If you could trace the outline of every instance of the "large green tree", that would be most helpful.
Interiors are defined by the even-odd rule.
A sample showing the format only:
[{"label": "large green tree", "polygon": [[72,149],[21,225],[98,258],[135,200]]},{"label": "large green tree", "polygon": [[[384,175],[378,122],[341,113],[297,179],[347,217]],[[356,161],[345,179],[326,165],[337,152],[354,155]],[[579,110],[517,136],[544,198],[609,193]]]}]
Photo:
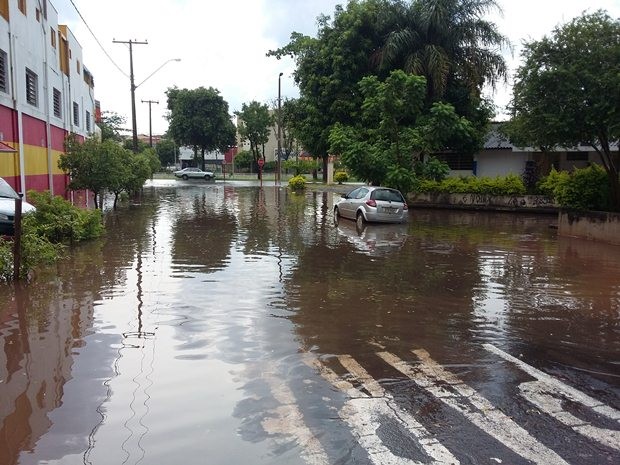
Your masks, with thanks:
[{"label": "large green tree", "polygon": [[229,146],[234,145],[236,131],[230,117],[228,104],[220,94],[217,89],[200,87],[196,89],[181,89],[174,87],[167,90],[167,102],[169,126],[169,134],[178,145],[193,147],[195,155],[199,155],[201,162],[202,169],[205,170],[205,152],[218,150],[225,153]]},{"label": "large green tree", "polygon": [[613,208],[620,211],[619,163],[617,145],[620,139],[620,20],[612,18],[602,10],[591,14],[585,14],[554,30],[551,36],[525,44],[522,54],[523,62],[516,74],[512,103],[512,119],[505,130],[515,143],[548,149],[576,147],[581,144],[593,147],[598,154],[608,175]]},{"label": "large green tree", "polygon": [[254,162],[258,162],[259,158],[265,158],[263,153],[264,145],[269,140],[270,132],[270,128],[273,124],[274,120],[266,104],[262,104],[256,101],[253,101],[248,104],[243,103],[240,111],[235,112],[238,118],[237,129],[242,142],[249,141],[250,145],[250,151],[252,154]]},{"label": "large green tree", "polygon": [[163,138],[156,144],[155,149],[158,157],[162,166],[166,166],[175,164],[178,158],[179,152],[179,148],[173,140],[169,138]]},{"label": "large green tree", "polygon": [[123,139],[121,133],[127,131],[125,127],[126,123],[126,118],[113,111],[103,111],[100,120],[97,124],[101,130],[101,141],[112,140],[120,143]]},{"label": "large green tree", "polygon": [[443,146],[448,139],[456,135],[462,138],[475,138],[475,131],[472,124],[466,118],[458,116],[450,104],[437,102],[429,109],[425,106],[426,81],[424,77],[409,74],[397,69],[384,81],[380,81],[376,76],[369,76],[360,80],[360,90],[364,97],[361,121],[356,125],[348,126],[337,124],[330,133],[330,139],[332,151],[341,155],[344,163],[357,177],[375,185],[385,184],[398,189],[405,193],[411,191],[415,182],[413,166],[424,155],[429,154]]}]

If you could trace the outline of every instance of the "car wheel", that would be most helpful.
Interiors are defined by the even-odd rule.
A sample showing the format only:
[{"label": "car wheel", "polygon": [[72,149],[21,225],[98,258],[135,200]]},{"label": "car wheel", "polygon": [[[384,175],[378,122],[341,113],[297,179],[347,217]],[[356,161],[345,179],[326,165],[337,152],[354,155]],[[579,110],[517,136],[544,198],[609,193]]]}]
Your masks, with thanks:
[{"label": "car wheel", "polygon": [[363,229],[366,225],[366,220],[362,212],[358,212],[356,216],[356,224],[358,229]]},{"label": "car wheel", "polygon": [[333,220],[335,225],[337,226],[339,222],[340,216],[340,215],[338,207],[334,207],[333,216]]},{"label": "car wheel", "polygon": [[204,179],[207,181],[211,180],[211,176],[207,175],[206,176],[205,174]]},{"label": "car wheel", "polygon": [[184,174],[182,177],[183,180],[187,180],[188,178],[188,176]]}]

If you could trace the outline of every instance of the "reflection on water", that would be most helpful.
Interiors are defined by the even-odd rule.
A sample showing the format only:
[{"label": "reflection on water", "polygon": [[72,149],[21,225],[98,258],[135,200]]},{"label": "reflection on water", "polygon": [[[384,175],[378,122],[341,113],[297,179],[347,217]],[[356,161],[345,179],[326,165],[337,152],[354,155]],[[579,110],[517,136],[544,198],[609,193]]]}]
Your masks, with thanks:
[{"label": "reflection on water", "polygon": [[[0,286],[0,464],[204,463],[207,457],[210,463],[302,463],[298,448],[282,439],[282,430],[301,417],[318,429],[331,414],[321,403],[328,394],[303,362],[307,352],[322,356],[349,353],[382,371],[372,356],[379,346],[401,353],[421,347],[445,362],[471,367],[482,360],[481,343],[491,342],[576,382],[604,391],[603,400],[613,404],[618,399],[617,356],[620,351],[620,247],[556,237],[549,217],[467,212],[411,211],[408,225],[369,225],[359,232],[354,222],[342,221],[335,227],[331,213],[336,194],[319,191],[296,195],[283,188],[248,185],[154,182],[136,204],[106,215],[107,233],[103,240],[75,248],[64,262],[42,271],[30,286]],[[336,430],[332,436],[336,444],[347,444],[352,438]],[[333,456],[345,463],[348,447],[334,447]]]}]

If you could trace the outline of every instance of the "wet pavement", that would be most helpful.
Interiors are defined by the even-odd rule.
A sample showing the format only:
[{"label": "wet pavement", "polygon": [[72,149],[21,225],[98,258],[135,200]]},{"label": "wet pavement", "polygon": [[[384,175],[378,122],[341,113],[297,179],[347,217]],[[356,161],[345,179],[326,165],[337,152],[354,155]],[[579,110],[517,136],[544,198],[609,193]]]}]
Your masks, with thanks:
[{"label": "wet pavement", "polygon": [[261,188],[251,183],[152,181],[137,203],[106,215],[107,234],[103,239],[74,248],[65,261],[39,272],[32,284],[0,288],[0,464],[457,464],[620,464],[620,247],[555,236],[554,217],[475,212],[412,210],[406,225],[370,225],[361,231],[349,220],[334,225],[331,210],[338,194],[313,190],[299,196],[268,184]]}]

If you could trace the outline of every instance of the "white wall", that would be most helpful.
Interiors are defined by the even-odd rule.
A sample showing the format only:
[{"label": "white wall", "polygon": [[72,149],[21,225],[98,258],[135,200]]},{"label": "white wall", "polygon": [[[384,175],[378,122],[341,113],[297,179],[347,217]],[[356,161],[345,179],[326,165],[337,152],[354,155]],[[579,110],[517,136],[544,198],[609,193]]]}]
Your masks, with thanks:
[{"label": "white wall", "polygon": [[516,152],[500,150],[487,150],[476,154],[477,168],[477,176],[482,177],[491,177],[504,176],[511,174],[520,176],[524,170],[526,162],[530,157],[529,153],[523,152]]}]

